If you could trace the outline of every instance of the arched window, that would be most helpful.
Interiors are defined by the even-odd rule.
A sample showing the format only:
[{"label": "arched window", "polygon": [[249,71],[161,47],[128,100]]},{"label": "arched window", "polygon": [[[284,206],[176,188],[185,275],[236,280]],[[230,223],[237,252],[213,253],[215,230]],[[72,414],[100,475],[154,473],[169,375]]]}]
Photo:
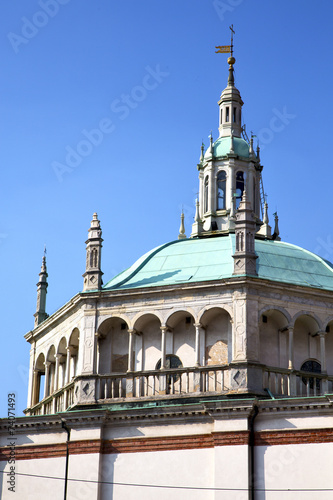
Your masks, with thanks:
[{"label": "arched window", "polygon": [[207,175],[205,179],[204,190],[204,211],[207,212],[208,210],[208,188],[209,180],[208,182],[208,177]]},{"label": "arched window", "polygon": [[[310,359],[304,362],[301,367],[301,371],[310,372],[316,374],[320,374],[321,372],[321,365],[318,361]],[[312,377],[302,377],[302,381],[304,385],[308,385],[311,390],[314,388],[314,378]],[[315,379],[316,383],[316,389],[319,393],[320,389],[320,379],[317,378]]]},{"label": "arched window", "polygon": [[226,206],[225,198],[226,192],[226,172],[224,171],[219,171],[217,177],[217,210],[225,210]]},{"label": "arched window", "polygon": [[[166,359],[165,368],[168,369],[173,369],[182,368],[183,366],[182,362],[179,357],[173,354],[168,354],[167,356],[166,354]],[[173,375],[168,375],[167,380],[168,385],[170,385],[172,381],[175,382],[179,380],[180,376],[179,374],[171,374]],[[155,368],[156,370],[160,370],[162,361],[160,358],[157,363]]]},{"label": "arched window", "polygon": [[244,174],[242,171],[238,171],[236,174],[236,209],[238,209],[243,195],[245,183]]}]

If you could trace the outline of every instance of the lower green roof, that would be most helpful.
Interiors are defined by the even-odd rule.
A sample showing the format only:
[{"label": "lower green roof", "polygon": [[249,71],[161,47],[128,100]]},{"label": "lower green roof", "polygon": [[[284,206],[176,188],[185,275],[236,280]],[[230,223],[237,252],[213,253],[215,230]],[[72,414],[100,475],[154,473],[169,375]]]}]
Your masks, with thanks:
[{"label": "lower green roof", "polygon": [[[234,233],[229,235],[210,238],[177,240],[166,244],[152,250],[143,256],[128,269],[115,277],[103,286],[103,290],[116,290],[142,288],[226,279],[231,278],[233,274],[235,243]],[[329,290],[333,290],[333,265],[314,254],[306,250],[291,244],[269,240],[255,240],[255,250],[258,257],[256,262],[258,278],[285,283]]]}]

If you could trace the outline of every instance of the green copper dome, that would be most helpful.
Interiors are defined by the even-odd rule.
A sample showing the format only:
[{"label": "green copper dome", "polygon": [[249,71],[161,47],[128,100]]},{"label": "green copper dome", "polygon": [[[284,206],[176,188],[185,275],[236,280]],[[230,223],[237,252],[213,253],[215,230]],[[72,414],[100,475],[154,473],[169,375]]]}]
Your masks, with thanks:
[{"label": "green copper dome", "polygon": [[[213,145],[214,151],[214,157],[221,157],[226,155],[230,153],[231,139],[230,137],[221,137],[215,141]],[[249,158],[249,146],[247,142],[243,139],[238,137],[233,137],[233,148],[236,155],[244,157]]]},{"label": "green copper dome", "polygon": [[[118,290],[151,287],[227,279],[232,277],[234,262],[232,256],[235,250],[235,238],[234,234],[212,238],[177,240],[161,246],[149,252],[143,256],[127,270],[121,273],[104,285],[103,290]],[[333,290],[333,265],[314,254],[302,248],[283,242],[268,240],[255,240],[255,250],[258,257],[256,262],[258,278],[273,281],[328,290]]]}]

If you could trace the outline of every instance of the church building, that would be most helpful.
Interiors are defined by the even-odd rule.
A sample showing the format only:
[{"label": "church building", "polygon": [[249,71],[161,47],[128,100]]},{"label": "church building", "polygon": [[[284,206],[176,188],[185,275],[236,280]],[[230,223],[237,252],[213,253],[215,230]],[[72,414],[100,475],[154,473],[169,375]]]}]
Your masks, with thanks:
[{"label": "church building", "polygon": [[[15,421],[16,499],[33,500],[87,499],[92,500],[164,499],[219,500],[330,499],[333,493],[333,266],[317,255],[281,240],[277,213],[271,227],[264,193],[260,147],[254,145],[254,136],[248,138],[242,118],[243,101],[234,79],[234,59],[231,45],[226,86],[218,101],[218,138],[211,136],[207,150],[203,145],[197,167],[199,186],[194,222],[187,237],[183,213],[178,237],[148,252],[128,269],[114,277],[107,276],[103,284],[102,225],[97,214],[93,214],[86,242],[86,261],[82,290],[49,317],[46,306],[48,275],[44,256],[37,286],[37,304],[33,329],[24,336],[31,346],[28,397],[25,415]],[[2,418],[0,425],[1,490],[3,499],[11,498],[7,478],[10,471],[7,420]]]}]

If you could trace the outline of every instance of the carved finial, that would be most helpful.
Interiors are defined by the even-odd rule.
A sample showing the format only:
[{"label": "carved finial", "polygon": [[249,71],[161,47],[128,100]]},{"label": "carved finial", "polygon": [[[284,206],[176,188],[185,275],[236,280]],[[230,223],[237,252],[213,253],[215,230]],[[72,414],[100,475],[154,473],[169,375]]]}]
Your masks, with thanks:
[{"label": "carved finial", "polygon": [[214,154],[213,141],[212,130],[209,136],[210,142],[209,150],[209,154],[213,156]]},{"label": "carved finial", "polygon": [[88,238],[86,242],[86,270],[83,275],[84,279],[84,284],[83,291],[97,290],[101,289],[103,282],[102,283],[101,258],[101,251],[103,239],[102,238],[102,232],[99,219],[96,212],[94,212],[90,227],[88,231]]},{"label": "carved finial", "polygon": [[265,200],[264,207],[264,213],[263,222],[264,224],[268,224],[269,220],[268,215],[268,205],[266,201]]},{"label": "carved finial", "polygon": [[199,222],[200,221],[199,210],[199,201],[197,197],[196,200],[196,207],[195,218],[195,222]]},{"label": "carved finial", "polygon": [[37,300],[36,313],[34,314],[35,320],[35,327],[37,326],[49,316],[46,312],[46,297],[48,284],[47,281],[48,273],[47,275],[46,260],[46,250],[44,246],[44,254],[42,260],[41,272],[39,274],[39,280],[37,284]]},{"label": "carved finial", "polygon": [[179,232],[178,239],[186,239],[185,231],[184,218],[184,214],[182,210],[181,217],[181,222]]},{"label": "carved finial", "polygon": [[278,216],[276,211],[273,215],[274,215],[275,219],[274,233],[273,234],[272,239],[279,241],[282,239],[279,236],[280,233],[279,230],[278,220],[279,222]]},{"label": "carved finial", "polygon": [[204,144],[202,140],[201,150],[200,161],[199,159],[200,163],[203,163],[204,157]]}]

